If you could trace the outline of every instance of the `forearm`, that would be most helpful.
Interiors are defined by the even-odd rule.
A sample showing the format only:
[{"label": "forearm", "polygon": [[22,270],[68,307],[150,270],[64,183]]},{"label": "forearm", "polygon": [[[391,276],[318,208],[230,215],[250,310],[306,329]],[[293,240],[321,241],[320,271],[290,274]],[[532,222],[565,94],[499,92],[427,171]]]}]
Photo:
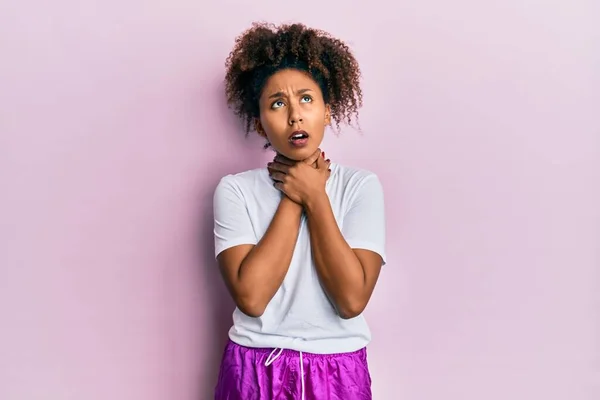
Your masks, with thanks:
[{"label": "forearm", "polygon": [[283,197],[267,230],[264,235],[243,260],[238,272],[237,281],[238,297],[248,310],[252,310],[249,314],[261,315],[264,310],[281,285],[290,265],[296,243],[298,237],[302,208],[287,198]]},{"label": "forearm", "polygon": [[307,203],[305,208],[307,213],[311,244],[316,269],[321,282],[326,292],[342,318],[350,318],[360,313],[364,307],[364,293],[366,289],[366,280],[364,268],[359,260],[344,238],[337,224],[327,195],[324,194]]}]

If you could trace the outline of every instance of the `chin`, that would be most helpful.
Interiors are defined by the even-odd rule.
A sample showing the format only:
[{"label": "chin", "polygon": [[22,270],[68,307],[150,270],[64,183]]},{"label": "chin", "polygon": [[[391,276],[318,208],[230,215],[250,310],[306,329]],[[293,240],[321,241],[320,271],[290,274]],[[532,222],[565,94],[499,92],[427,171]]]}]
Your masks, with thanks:
[{"label": "chin", "polygon": [[311,156],[315,152],[317,148],[313,146],[308,146],[301,148],[294,148],[290,146],[272,146],[272,150],[286,157],[291,160],[297,161],[301,161]]},{"label": "chin", "polygon": [[288,150],[284,153],[281,154],[283,154],[290,159],[297,161],[301,161],[306,159],[312,155],[316,150],[316,149],[311,146],[305,148]]}]

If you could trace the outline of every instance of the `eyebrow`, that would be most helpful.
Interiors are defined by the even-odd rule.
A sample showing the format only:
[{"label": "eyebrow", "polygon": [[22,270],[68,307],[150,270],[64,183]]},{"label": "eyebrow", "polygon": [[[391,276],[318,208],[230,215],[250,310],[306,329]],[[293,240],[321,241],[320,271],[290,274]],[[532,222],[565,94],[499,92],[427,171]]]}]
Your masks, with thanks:
[{"label": "eyebrow", "polygon": [[[284,97],[285,95],[285,93],[281,91],[279,91],[269,96],[269,99],[274,98],[280,97]],[[304,88],[306,89],[301,89],[296,92],[297,95],[303,94],[307,92],[312,91],[312,89]]]}]

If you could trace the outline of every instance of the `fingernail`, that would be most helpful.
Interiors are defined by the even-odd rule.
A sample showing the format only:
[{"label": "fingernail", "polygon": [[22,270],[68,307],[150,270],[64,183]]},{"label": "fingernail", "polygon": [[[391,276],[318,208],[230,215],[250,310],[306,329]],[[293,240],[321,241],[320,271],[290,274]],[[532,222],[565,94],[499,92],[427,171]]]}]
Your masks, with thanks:
[{"label": "fingernail", "polygon": [[322,152],[322,157],[325,158],[325,152]]},{"label": "fingernail", "polygon": [[332,160],[328,159],[327,158],[326,162],[330,162]]}]

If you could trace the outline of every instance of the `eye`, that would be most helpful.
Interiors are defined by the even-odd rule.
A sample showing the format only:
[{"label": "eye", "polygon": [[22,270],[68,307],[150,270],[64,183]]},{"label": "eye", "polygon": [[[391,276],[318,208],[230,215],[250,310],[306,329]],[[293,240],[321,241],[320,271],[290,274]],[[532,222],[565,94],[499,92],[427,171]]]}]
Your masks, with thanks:
[{"label": "eye", "polygon": [[272,105],[271,108],[274,109],[280,108],[284,106],[285,105],[282,100],[277,100],[279,101],[275,101]]},{"label": "eye", "polygon": [[301,103],[307,103],[312,102],[312,97],[308,95],[306,95],[301,98]]}]

